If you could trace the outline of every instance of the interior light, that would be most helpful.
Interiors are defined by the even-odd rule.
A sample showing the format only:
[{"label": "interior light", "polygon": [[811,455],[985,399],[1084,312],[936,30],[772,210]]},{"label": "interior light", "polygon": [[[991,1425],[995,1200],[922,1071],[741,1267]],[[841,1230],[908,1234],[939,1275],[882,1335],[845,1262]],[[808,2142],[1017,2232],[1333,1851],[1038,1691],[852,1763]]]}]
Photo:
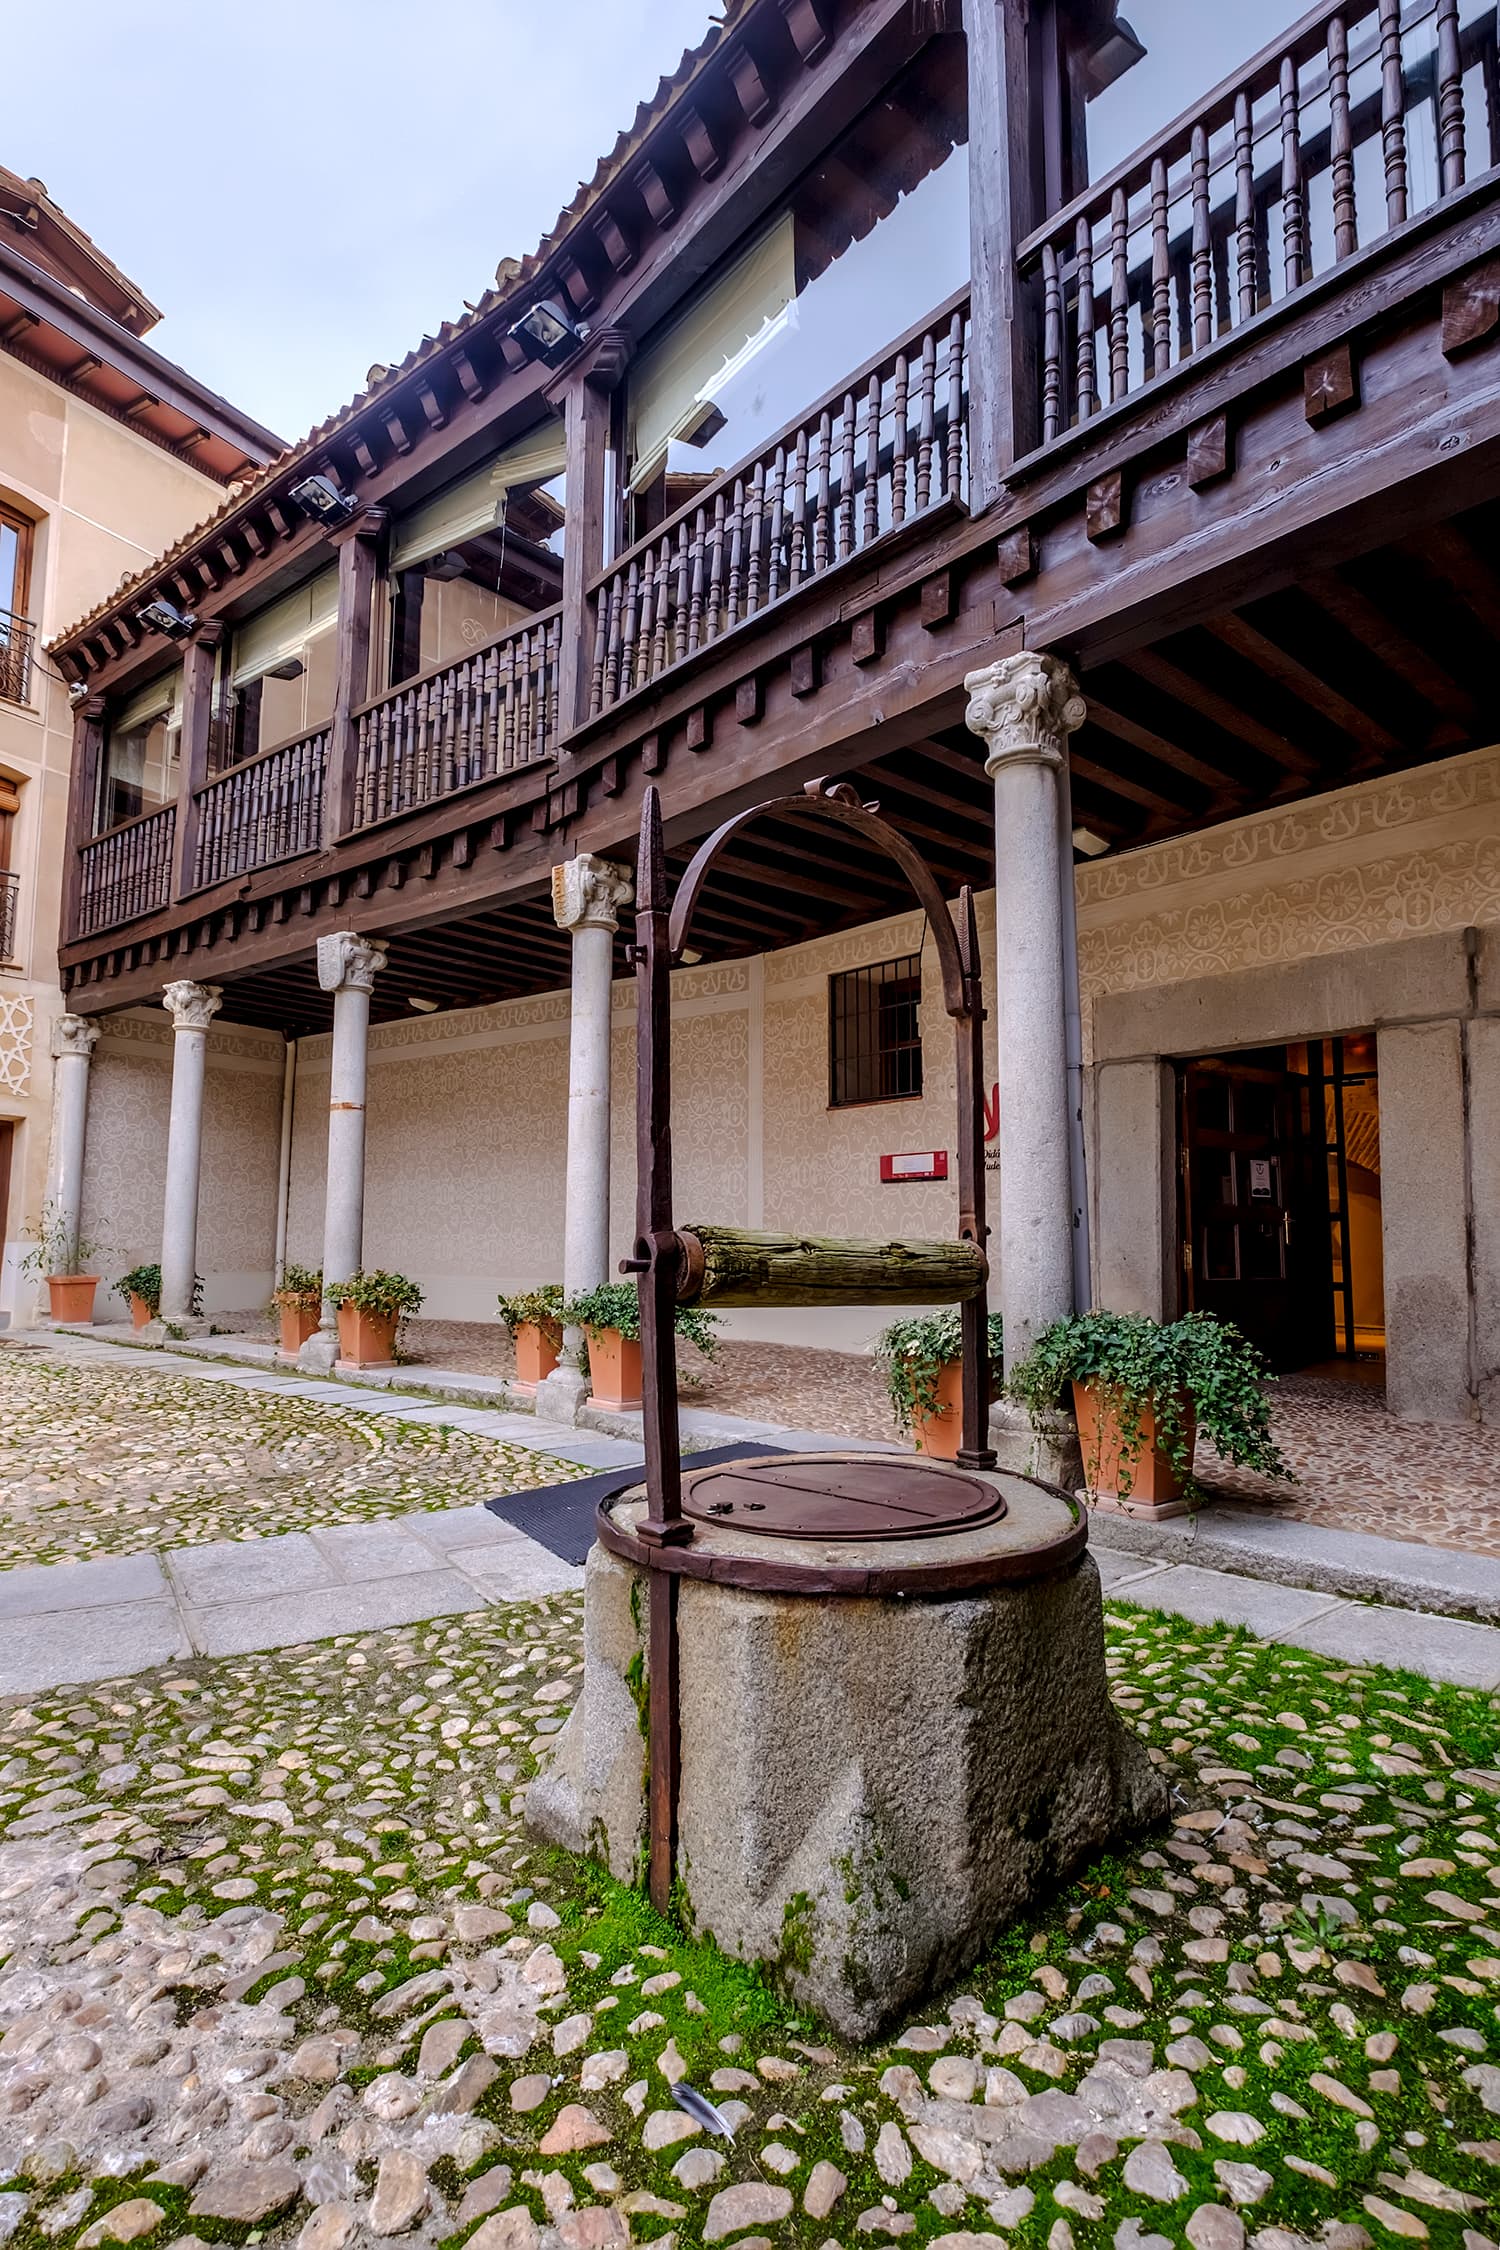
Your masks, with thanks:
[{"label": "interior light", "polygon": [[575,323],[555,299],[538,301],[509,330],[510,337],[520,345],[530,359],[538,359],[548,366],[562,365],[587,338],[589,331],[585,325]]},{"label": "interior light", "polygon": [[440,1004],[430,999],[414,995],[408,997],[408,1005],[411,1010],[422,1013],[438,1012]]},{"label": "interior light", "polygon": [[151,601],[136,612],[137,622],[149,629],[173,639],[184,639],[190,636],[198,621],[196,615],[181,611],[164,599],[159,598]]},{"label": "interior light", "polygon": [[1071,840],[1074,849],[1086,858],[1093,858],[1108,852],[1110,848],[1109,841],[1086,827],[1077,826],[1072,829]]},{"label": "interior light", "polygon": [[352,496],[342,492],[326,474],[311,474],[291,487],[289,496],[302,512],[314,520],[329,524],[342,523],[357,508],[358,503]]}]

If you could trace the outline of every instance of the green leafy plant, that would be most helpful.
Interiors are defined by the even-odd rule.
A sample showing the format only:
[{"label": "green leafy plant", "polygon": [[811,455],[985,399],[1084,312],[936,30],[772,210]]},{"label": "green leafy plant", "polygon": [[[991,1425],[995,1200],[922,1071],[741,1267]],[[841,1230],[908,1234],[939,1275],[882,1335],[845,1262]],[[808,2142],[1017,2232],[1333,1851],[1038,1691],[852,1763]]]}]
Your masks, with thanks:
[{"label": "green leafy plant", "polygon": [[[566,1324],[597,1330],[615,1329],[628,1341],[640,1340],[638,1291],[632,1282],[607,1282],[563,1302],[560,1316]],[[675,1333],[693,1343],[706,1358],[713,1359],[719,1344],[717,1317],[701,1308],[680,1306],[675,1309]]]},{"label": "green leafy plant", "polygon": [[542,1329],[560,1329],[563,1317],[563,1291],[561,1283],[546,1283],[512,1296],[501,1294],[497,1300],[501,1318],[513,1336],[522,1325],[533,1325]]},{"label": "green leafy plant", "polygon": [[[898,1426],[909,1433],[923,1417],[935,1416],[939,1410],[937,1386],[944,1367],[962,1358],[962,1313],[960,1307],[949,1307],[933,1313],[909,1316],[890,1324],[877,1339],[876,1359],[884,1374]],[[991,1368],[998,1371],[1002,1358],[1002,1322],[999,1315],[988,1315],[988,1343]]]},{"label": "green leafy plant", "polygon": [[316,1314],[320,1312],[322,1300],[322,1275],[320,1269],[312,1269],[288,1262],[283,1267],[280,1283],[273,1292],[273,1303],[282,1310]]},{"label": "green leafy plant", "polygon": [[106,1246],[73,1229],[60,1205],[50,1201],[44,1204],[41,1214],[23,1230],[24,1236],[33,1246],[21,1260],[22,1271],[38,1278],[71,1278],[85,1275],[103,1258]]},{"label": "green leafy plant", "polygon": [[1069,1382],[1098,1386],[1117,1421],[1120,1435],[1119,1491],[1127,1497],[1148,1411],[1154,1416],[1156,1441],[1189,1499],[1203,1496],[1192,1473],[1190,1422],[1193,1416],[1224,1459],[1270,1476],[1293,1478],[1272,1437],[1267,1383],[1273,1380],[1261,1356],[1235,1325],[1198,1311],[1165,1326],[1145,1316],[1093,1311],[1054,1322],[1038,1336],[1026,1358],[1011,1373],[1007,1388],[1030,1412],[1034,1424],[1058,1405]]},{"label": "green leafy plant", "polygon": [[156,1317],[160,1308],[161,1282],[161,1268],[159,1263],[138,1265],[120,1278],[115,1286],[120,1295],[137,1298],[146,1304],[152,1317]]},{"label": "green leafy plant", "polygon": [[347,1305],[374,1318],[394,1318],[399,1322],[418,1311],[424,1300],[424,1293],[417,1283],[404,1276],[381,1269],[367,1272],[360,1270],[346,1280],[330,1285],[329,1293],[339,1305]]}]

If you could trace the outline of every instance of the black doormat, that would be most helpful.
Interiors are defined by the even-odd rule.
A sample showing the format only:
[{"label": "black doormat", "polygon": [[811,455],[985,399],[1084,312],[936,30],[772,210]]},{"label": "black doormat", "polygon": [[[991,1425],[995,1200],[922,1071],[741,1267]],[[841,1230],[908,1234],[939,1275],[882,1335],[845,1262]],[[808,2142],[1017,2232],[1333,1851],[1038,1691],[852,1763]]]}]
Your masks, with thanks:
[{"label": "black doormat", "polygon": [[[619,1467],[588,1477],[499,1496],[486,1501],[483,1506],[569,1563],[581,1566],[595,1537],[596,1514],[600,1502],[641,1482],[645,1462]],[[685,1469],[779,1453],[786,1449],[757,1441],[698,1451],[684,1457]]]}]

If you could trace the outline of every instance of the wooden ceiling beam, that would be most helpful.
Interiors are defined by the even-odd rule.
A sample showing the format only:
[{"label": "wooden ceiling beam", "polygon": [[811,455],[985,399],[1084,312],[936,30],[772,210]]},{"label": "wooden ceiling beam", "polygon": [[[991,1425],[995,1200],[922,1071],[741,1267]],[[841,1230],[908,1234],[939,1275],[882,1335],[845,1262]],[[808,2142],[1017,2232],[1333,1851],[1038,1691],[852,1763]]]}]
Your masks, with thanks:
[{"label": "wooden ceiling beam", "polygon": [[1114,708],[1086,689],[1085,695],[1088,706],[1088,722],[1172,770],[1212,792],[1228,789],[1244,794],[1247,786],[1226,768],[1207,761],[1181,748],[1178,744]]},{"label": "wooden ceiling beam", "polygon": [[1189,809],[1161,792],[1119,774],[1076,748],[1076,738],[1070,747],[1070,766],[1073,777],[1092,787],[1099,787],[1124,800],[1153,813],[1184,819],[1190,817]]},{"label": "wooden ceiling beam", "polygon": [[1388,728],[1240,615],[1232,612],[1209,621],[1208,630],[1225,646],[1365,748],[1384,755],[1400,755],[1407,748]]},{"label": "wooden ceiling beam", "polygon": [[1384,608],[1335,572],[1299,580],[1298,589],[1338,623],[1374,660],[1394,674],[1425,703],[1432,705],[1466,735],[1474,729],[1479,715],[1476,700],[1421,645],[1395,624]]},{"label": "wooden ceiling beam", "polygon": [[1433,527],[1405,541],[1406,548],[1457,593],[1486,634],[1500,645],[1500,578],[1455,523]]},{"label": "wooden ceiling beam", "polygon": [[[1121,660],[1136,676],[1287,771],[1307,776],[1317,770],[1317,761],[1289,739],[1154,650],[1140,650]],[[1238,778],[1215,769],[1207,769],[1215,787],[1227,779],[1239,787]],[[1086,682],[1084,692],[1094,706]]]}]

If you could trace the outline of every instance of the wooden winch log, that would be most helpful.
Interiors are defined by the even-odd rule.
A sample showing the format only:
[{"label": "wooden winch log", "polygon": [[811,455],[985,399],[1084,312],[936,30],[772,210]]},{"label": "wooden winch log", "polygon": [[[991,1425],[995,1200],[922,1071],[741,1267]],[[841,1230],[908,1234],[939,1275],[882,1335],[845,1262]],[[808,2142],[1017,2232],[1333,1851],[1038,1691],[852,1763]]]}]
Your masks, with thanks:
[{"label": "wooden winch log", "polygon": [[698,1306],[901,1306],[964,1303],[981,1295],[987,1282],[987,1260],[977,1244],[963,1240],[880,1241],[820,1238],[711,1225],[678,1228],[679,1255],[677,1296],[680,1303]]}]

